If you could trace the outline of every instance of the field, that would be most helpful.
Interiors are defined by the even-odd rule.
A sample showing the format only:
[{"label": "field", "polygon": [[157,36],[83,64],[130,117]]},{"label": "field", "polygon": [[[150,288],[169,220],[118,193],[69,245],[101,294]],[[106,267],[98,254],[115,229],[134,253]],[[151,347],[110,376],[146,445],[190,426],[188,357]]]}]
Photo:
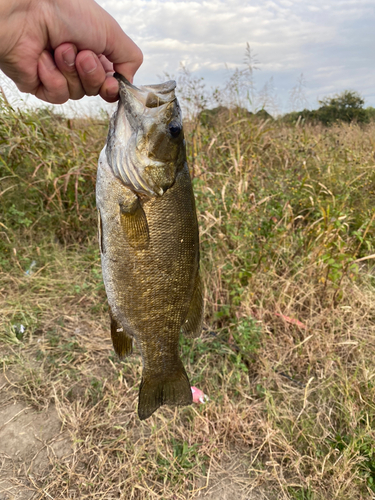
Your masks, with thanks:
[{"label": "field", "polygon": [[203,125],[197,118],[185,124],[185,132],[200,224],[202,270],[205,287],[205,326],[200,339],[181,339],[181,354],[191,381],[211,398],[208,403],[179,409],[161,408],[148,421],[140,422],[135,412],[142,365],[138,353],[121,363],[115,356],[110,341],[108,312],[102,279],[96,233],[95,182],[97,156],[105,141],[108,119],[66,119],[47,110],[16,112],[1,100],[0,141],[0,499],[146,499],[181,500],[200,497],[213,500],[236,499],[350,500],[375,498],[375,271],[375,125],[338,124],[328,128],[299,123],[295,126],[247,116],[238,108]]}]

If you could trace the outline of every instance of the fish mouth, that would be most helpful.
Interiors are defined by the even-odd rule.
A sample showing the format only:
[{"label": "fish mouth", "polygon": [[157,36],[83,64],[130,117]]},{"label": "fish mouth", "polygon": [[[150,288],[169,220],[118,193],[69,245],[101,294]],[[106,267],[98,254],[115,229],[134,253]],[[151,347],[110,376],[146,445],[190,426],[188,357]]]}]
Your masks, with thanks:
[{"label": "fish mouth", "polygon": [[[146,108],[154,108],[173,102],[176,98],[174,91],[176,87],[176,82],[172,80],[159,84],[143,86],[137,87],[131,83],[122,75],[115,72],[114,76],[119,83],[120,91],[120,98],[123,104],[129,102],[129,97],[132,96],[141,104]],[[121,81],[125,86],[125,88],[121,85]],[[124,91],[126,88],[126,93],[124,96]]]}]

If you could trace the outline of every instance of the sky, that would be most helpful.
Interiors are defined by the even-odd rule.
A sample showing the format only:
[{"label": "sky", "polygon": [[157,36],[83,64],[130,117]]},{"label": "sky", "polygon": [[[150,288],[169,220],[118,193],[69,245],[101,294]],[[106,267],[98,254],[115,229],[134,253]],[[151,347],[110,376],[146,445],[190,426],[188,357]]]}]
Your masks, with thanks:
[{"label": "sky", "polygon": [[[180,65],[184,64],[195,78],[203,78],[207,91],[224,86],[236,68],[242,70],[247,42],[259,68],[254,73],[254,85],[258,96],[266,84],[272,97],[272,112],[276,114],[302,107],[317,108],[319,99],[348,89],[357,91],[365,98],[365,106],[375,106],[375,68],[374,59],[375,7],[374,0],[212,0],[207,1],[171,0],[97,0],[99,4],[111,14],[143,51],[145,61],[135,77],[135,84],[159,83],[167,74],[178,77]],[[95,109],[102,104],[99,98],[86,98],[80,105]],[[292,93],[298,86],[301,91]]]}]

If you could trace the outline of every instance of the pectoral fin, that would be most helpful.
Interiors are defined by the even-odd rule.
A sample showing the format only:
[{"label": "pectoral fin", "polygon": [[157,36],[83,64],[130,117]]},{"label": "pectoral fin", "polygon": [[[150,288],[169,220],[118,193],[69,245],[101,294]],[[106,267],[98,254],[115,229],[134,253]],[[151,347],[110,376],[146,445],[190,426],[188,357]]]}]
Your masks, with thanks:
[{"label": "pectoral fin", "polygon": [[111,328],[111,336],[114,349],[116,353],[120,358],[124,358],[132,353],[132,338],[127,334],[125,330],[116,320],[112,315],[110,310]]},{"label": "pectoral fin", "polygon": [[121,225],[126,235],[126,237],[129,243],[133,248],[138,250],[147,249],[149,244],[149,229],[145,213],[138,198],[130,207],[120,204],[120,215]]},{"label": "pectoral fin", "polygon": [[202,330],[203,316],[204,309],[203,308],[203,287],[201,279],[199,273],[197,273],[194,290],[189,309],[186,319],[181,328],[182,333],[188,336],[192,337],[196,337],[200,335]]}]

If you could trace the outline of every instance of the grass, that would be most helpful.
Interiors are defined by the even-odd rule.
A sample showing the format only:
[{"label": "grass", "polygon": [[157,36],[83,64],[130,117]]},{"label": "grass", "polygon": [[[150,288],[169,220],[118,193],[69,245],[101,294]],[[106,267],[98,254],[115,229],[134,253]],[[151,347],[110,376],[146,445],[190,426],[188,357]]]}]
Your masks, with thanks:
[{"label": "grass", "polygon": [[42,471],[32,480],[53,498],[141,499],[158,498],[170,500],[200,497],[220,483],[239,495],[256,494],[262,499],[369,499],[375,495],[375,457],[373,449],[375,434],[375,352],[374,333],[375,301],[373,263],[375,235],[375,172],[374,167],[375,125],[287,126],[278,122],[257,121],[242,115],[240,110],[208,127],[197,123],[186,123],[188,151],[200,222],[202,269],[205,286],[205,329],[199,339],[181,339],[181,353],[192,383],[211,397],[207,404],[179,409],[162,408],[144,423],[135,416],[141,365],[138,354],[120,363],[111,347],[107,309],[97,246],[94,191],[97,156],[105,141],[107,120],[67,120],[47,110],[18,113],[2,103],[0,129],[0,264],[1,366],[12,378],[13,398],[22,399],[40,411],[55,404],[64,428],[72,438],[73,452],[69,460],[54,459],[48,471]]}]

